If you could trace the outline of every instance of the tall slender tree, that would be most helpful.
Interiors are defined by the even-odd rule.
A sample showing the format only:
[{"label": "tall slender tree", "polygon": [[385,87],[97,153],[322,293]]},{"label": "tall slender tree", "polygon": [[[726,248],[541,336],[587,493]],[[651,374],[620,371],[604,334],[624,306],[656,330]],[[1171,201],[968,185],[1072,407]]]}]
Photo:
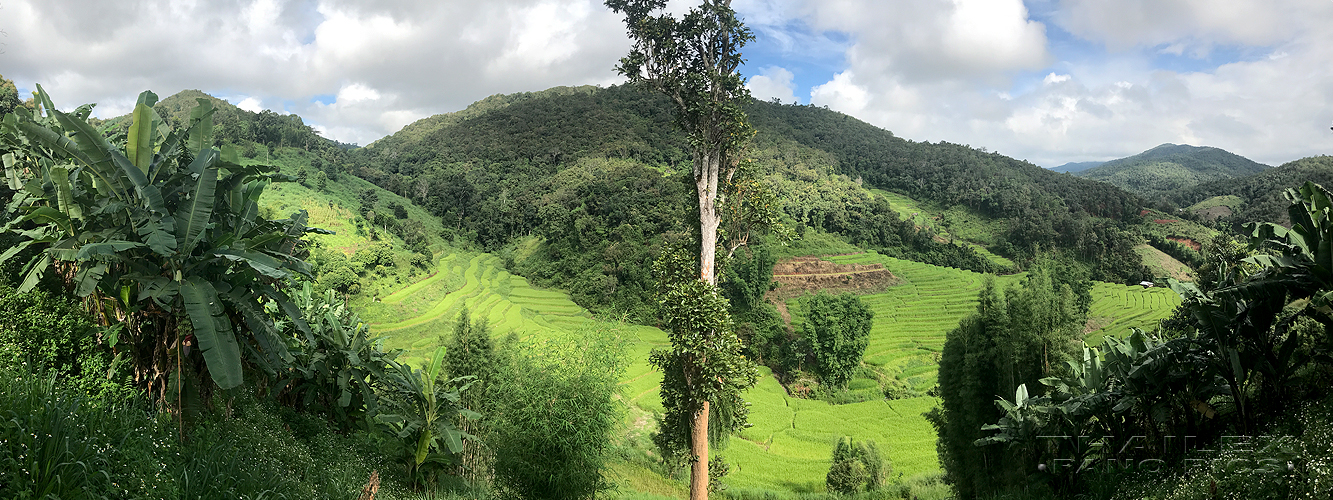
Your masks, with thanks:
[{"label": "tall slender tree", "polygon": [[[680,370],[681,374],[664,373],[663,400],[676,402],[680,407],[667,409],[690,420],[691,499],[707,498],[708,485],[708,445],[710,404],[722,397],[728,400],[739,397],[736,391],[754,384],[755,372],[740,355],[728,318],[690,318],[692,311],[715,311],[721,299],[717,291],[716,259],[723,193],[721,189],[730,183],[739,163],[739,149],[754,134],[740,106],[748,94],[737,68],[742,63],[740,48],[754,37],[730,7],[731,0],[704,0],[680,18],[664,11],[666,0],[605,0],[608,7],[624,16],[633,47],[616,69],[631,81],[667,95],[675,105],[676,124],[687,133],[692,147],[693,177],[697,191],[700,229],[698,271],[700,287],[675,286],[661,298],[672,330],[672,350],[654,354],[654,361],[665,370]],[[666,303],[687,299],[698,308]]]}]

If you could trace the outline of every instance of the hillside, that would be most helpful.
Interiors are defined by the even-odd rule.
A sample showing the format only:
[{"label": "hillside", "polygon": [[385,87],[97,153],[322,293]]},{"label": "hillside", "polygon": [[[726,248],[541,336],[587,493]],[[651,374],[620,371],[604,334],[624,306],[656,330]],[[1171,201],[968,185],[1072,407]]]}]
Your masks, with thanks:
[{"label": "hillside", "polygon": [[[1226,210],[1216,210],[1223,220],[1237,225],[1257,221],[1269,221],[1289,225],[1287,210],[1289,203],[1282,195],[1285,191],[1309,181],[1326,186],[1333,186],[1333,156],[1316,156],[1293,161],[1251,176],[1212,181],[1171,193],[1166,197],[1180,207],[1188,207],[1200,212],[1215,207],[1224,206]],[[1225,196],[1232,198],[1215,198]]]},{"label": "hillside", "polygon": [[1265,171],[1270,167],[1218,148],[1171,144],[1166,143],[1136,155],[1106,162],[1096,167],[1076,172],[1077,176],[1109,183],[1135,193],[1154,198],[1165,193],[1212,181],[1249,176]]},{"label": "hillside", "polygon": [[[242,150],[247,158],[256,158],[257,149],[268,148],[270,153],[276,147],[291,147],[313,152],[349,147],[343,144],[321,137],[297,115],[277,113],[271,110],[264,110],[257,113],[248,111],[198,90],[184,90],[161,100],[152,107],[172,129],[181,129],[189,123],[189,113],[201,98],[211,101],[215,110],[213,117],[215,146],[230,144]],[[103,127],[115,134],[124,134],[130,125],[129,114],[107,119]]]},{"label": "hillside", "polygon": [[[647,320],[648,267],[658,247],[670,238],[691,238],[692,186],[685,181],[691,158],[684,135],[673,128],[669,102],[654,93],[621,86],[568,88],[487,98],[460,112],[426,118],[347,156],[348,171],[413,201],[445,220],[446,231],[504,255],[514,252],[518,241],[533,235],[539,242],[515,270],[540,285],[567,288],[578,303],[597,312],[621,312]],[[752,101],[745,107],[757,131],[747,155],[755,161],[742,177],[762,182],[777,198],[786,224],[798,233],[812,228],[866,248],[907,259],[983,272],[1001,272],[1025,265],[1038,249],[1063,251],[1083,261],[1100,280],[1135,281],[1149,274],[1131,250],[1139,242],[1127,229],[1143,204],[1138,197],[1106,184],[1067,176],[991,152],[960,145],[913,142],[840,113],[809,106],[790,106]],[[943,226],[918,224],[889,197],[872,195],[871,187],[954,211],[981,240],[972,239]]]}]

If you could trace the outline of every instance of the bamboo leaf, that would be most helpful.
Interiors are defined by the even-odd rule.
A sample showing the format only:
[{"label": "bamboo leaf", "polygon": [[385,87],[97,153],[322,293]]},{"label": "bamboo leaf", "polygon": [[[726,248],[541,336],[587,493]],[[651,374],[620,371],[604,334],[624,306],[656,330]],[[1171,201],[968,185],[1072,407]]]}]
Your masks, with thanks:
[{"label": "bamboo leaf", "polygon": [[239,386],[243,380],[239,345],[231,326],[230,322],[224,314],[215,289],[210,283],[197,276],[192,276],[180,285],[180,292],[189,318],[212,379],[224,390]]}]

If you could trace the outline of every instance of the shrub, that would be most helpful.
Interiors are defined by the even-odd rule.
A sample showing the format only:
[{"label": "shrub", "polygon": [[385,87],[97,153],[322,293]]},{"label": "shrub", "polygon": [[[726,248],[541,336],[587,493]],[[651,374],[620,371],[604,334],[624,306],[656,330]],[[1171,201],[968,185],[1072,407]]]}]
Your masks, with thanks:
[{"label": "shrub", "polygon": [[0,283],[0,350],[8,351],[19,363],[28,363],[32,370],[39,373],[50,371],[68,375],[78,375],[81,370],[81,358],[95,348],[97,328],[75,301],[38,290],[26,293],[19,293]]},{"label": "shrub", "polygon": [[883,488],[892,468],[888,460],[882,457],[874,441],[870,440],[855,442],[849,437],[843,436],[833,450],[831,467],[826,477],[826,486],[831,491],[850,494],[862,491],[877,491]]},{"label": "shrub", "polygon": [[823,292],[811,297],[804,302],[805,320],[801,329],[801,336],[809,346],[809,355],[814,358],[816,369],[823,385],[842,387],[849,381],[860,363],[868,343],[874,313],[865,306],[858,297],[849,293],[833,296]]},{"label": "shrub", "polygon": [[826,486],[831,491],[848,494],[861,491],[867,480],[867,475],[864,465],[856,460],[841,460],[833,462],[826,478]]},{"label": "shrub", "polygon": [[488,419],[490,445],[495,455],[495,482],[508,496],[528,499],[547,498],[588,498],[613,486],[609,478],[603,476],[604,466],[611,455],[611,435],[621,418],[619,377],[624,365],[624,341],[608,331],[592,331],[560,342],[550,341],[516,348],[518,353],[499,376],[495,414]]}]

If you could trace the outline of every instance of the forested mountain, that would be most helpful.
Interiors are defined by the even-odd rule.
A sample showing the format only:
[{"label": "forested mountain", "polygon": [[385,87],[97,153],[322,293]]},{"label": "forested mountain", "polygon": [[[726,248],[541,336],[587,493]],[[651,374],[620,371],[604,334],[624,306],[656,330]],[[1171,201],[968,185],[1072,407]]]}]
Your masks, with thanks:
[{"label": "forested mountain", "polygon": [[[179,128],[189,123],[189,113],[197,104],[197,99],[204,98],[212,101],[214,109],[214,139],[216,145],[228,144],[241,146],[255,143],[262,146],[299,148],[308,151],[318,151],[347,146],[320,136],[296,114],[281,114],[267,109],[257,113],[242,109],[223,100],[196,90],[184,90],[162,100],[152,107],[170,127]],[[107,120],[102,126],[124,134],[130,125],[130,114]],[[255,152],[251,151],[247,156],[253,157]]]},{"label": "forested mountain", "polygon": [[[350,171],[434,211],[455,234],[496,250],[527,236],[542,237],[545,243],[516,261],[518,270],[538,280],[567,287],[587,306],[644,296],[648,263],[664,235],[692,236],[686,221],[693,205],[687,178],[690,160],[685,135],[673,129],[668,100],[627,86],[567,88],[489,98],[459,112],[423,119],[348,156]],[[834,233],[863,246],[937,264],[986,271],[998,270],[971,251],[917,230],[864,188],[881,188],[946,206],[962,205],[1002,229],[994,251],[1024,262],[1039,250],[1061,250],[1093,267],[1098,278],[1117,281],[1140,278],[1144,271],[1129,250],[1137,241],[1124,225],[1139,212],[1142,200],[1113,186],[1058,174],[1019,160],[962,145],[913,142],[840,113],[820,108],[751,101],[745,108],[758,132],[748,155],[756,161],[749,177],[763,181],[783,202],[785,214],[798,231],[806,227]]]},{"label": "forested mountain", "polygon": [[1290,204],[1283,196],[1284,191],[1308,181],[1328,187],[1333,185],[1333,156],[1317,156],[1296,160],[1249,176],[1215,180],[1166,194],[1166,198],[1182,208],[1213,197],[1230,195],[1240,197],[1241,204],[1226,221],[1236,225],[1252,222],[1274,222],[1286,225],[1290,224],[1287,208]]},{"label": "forested mountain", "polygon": [[1097,167],[1105,163],[1101,161],[1089,161],[1085,162],[1069,162],[1056,167],[1051,168],[1050,170],[1063,173],[1067,172],[1071,173],[1078,172]]},{"label": "forested mountain", "polygon": [[1171,144],[1166,143],[1136,155],[1106,162],[1099,166],[1077,172],[1073,175],[1109,183],[1150,198],[1210,181],[1248,176],[1262,172],[1270,167],[1218,148]]}]

